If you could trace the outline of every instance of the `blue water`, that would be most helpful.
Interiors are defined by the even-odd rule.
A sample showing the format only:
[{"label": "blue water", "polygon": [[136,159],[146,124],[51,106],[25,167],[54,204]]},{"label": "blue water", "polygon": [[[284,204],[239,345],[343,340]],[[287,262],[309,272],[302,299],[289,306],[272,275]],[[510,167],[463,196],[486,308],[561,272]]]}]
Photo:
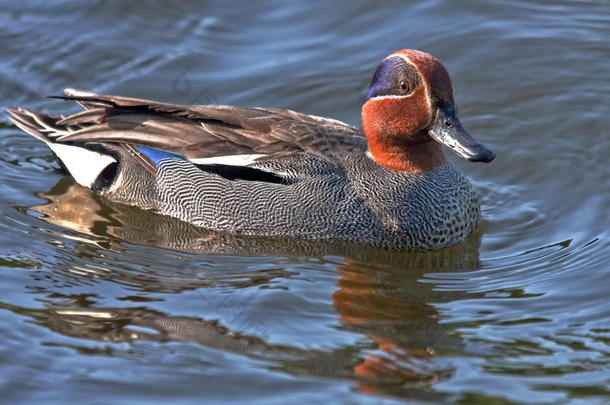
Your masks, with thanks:
[{"label": "blue water", "polygon": [[495,150],[498,158],[489,165],[473,164],[448,156],[468,176],[482,195],[484,222],[464,244],[432,253],[402,253],[337,243],[303,243],[291,240],[244,238],[210,232],[95,196],[58,172],[50,150],[0,118],[0,331],[0,390],[5,403],[412,403],[502,404],[515,403],[604,404],[610,402],[610,251],[609,247],[610,153],[610,5],[604,1],[525,2],[504,0],[457,2],[435,0],[418,2],[207,2],[199,4],[151,2],[4,2],[0,8],[0,84],[3,107],[23,106],[48,112],[77,111],[74,105],[43,97],[58,94],[66,87],[181,103],[213,103],[278,107],[339,119],[359,127],[361,104],[377,62],[397,48],[418,48],[441,58],[451,74],[463,125]]}]

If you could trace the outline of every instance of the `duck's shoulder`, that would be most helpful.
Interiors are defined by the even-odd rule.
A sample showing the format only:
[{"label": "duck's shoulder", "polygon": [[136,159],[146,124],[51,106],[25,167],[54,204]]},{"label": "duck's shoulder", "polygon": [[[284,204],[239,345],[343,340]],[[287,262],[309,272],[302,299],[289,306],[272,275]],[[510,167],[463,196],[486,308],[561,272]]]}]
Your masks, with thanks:
[{"label": "duck's shoulder", "polygon": [[[351,154],[363,154],[367,149],[367,141],[361,130],[344,122],[335,119],[302,113],[287,109],[267,108],[258,107],[253,109],[262,115],[257,119],[267,122],[255,135],[262,142],[266,143],[265,147],[269,152],[269,159],[287,161],[286,155],[292,154],[299,157],[311,156],[305,159],[304,164],[314,164],[312,155],[331,164],[335,164],[345,156]],[[231,107],[237,116],[252,114],[252,108],[238,107]],[[249,122],[244,122],[244,126],[248,126]]]},{"label": "duck's shoulder", "polygon": [[290,153],[282,155],[275,156],[268,158],[262,158],[251,163],[248,167],[266,172],[273,173],[289,182],[293,182],[306,180],[328,178],[341,178],[345,177],[345,163],[341,160],[330,161],[308,153]]}]

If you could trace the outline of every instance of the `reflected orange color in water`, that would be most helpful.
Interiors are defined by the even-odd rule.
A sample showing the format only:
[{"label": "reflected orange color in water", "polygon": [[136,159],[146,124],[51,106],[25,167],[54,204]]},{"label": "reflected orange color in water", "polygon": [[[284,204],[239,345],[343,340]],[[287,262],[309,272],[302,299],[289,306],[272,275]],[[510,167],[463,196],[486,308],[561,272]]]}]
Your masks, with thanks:
[{"label": "reflected orange color in water", "polygon": [[431,375],[425,376],[412,367],[404,367],[414,360],[426,360],[432,357],[433,351],[426,347],[409,347],[408,342],[397,343],[390,327],[384,335],[384,329],[377,326],[402,317],[419,318],[434,317],[435,313],[434,309],[427,306],[409,305],[409,301],[404,301],[386,295],[382,284],[369,273],[352,270],[359,265],[346,258],[346,266],[338,266],[337,270],[341,277],[337,283],[338,289],[333,295],[333,304],[343,324],[356,326],[361,330],[370,330],[366,335],[378,348],[372,352],[366,354],[365,358],[353,367],[354,375],[359,379],[358,390],[366,394],[375,394],[380,392],[379,384],[407,384],[440,377]]}]

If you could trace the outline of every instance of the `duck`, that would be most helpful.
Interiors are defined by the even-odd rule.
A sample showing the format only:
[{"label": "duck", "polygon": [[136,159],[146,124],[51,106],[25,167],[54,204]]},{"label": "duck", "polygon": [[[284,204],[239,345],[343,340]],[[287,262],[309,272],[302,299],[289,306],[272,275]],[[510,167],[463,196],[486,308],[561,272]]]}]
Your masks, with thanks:
[{"label": "duck", "polygon": [[469,134],[459,122],[449,73],[436,57],[418,50],[401,49],[385,57],[374,72],[361,112],[362,129],[337,120],[299,113],[288,109],[215,105],[184,105],[70,89],[53,98],[75,101],[83,110],[69,115],[50,115],[22,108],[7,109],[8,118],[18,127],[46,144],[75,182],[114,202],[135,206],[184,221],[202,228],[249,237],[284,237],[312,240],[336,240],[397,250],[436,250],[462,242],[476,229],[481,220],[480,197],[470,182],[444,155],[443,146],[470,162],[491,162],[495,156],[491,149]]}]

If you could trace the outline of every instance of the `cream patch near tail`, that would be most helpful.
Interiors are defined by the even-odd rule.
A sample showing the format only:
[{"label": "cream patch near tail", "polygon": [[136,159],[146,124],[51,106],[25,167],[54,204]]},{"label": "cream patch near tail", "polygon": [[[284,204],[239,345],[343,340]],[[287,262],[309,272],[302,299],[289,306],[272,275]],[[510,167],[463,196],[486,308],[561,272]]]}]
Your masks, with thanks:
[{"label": "cream patch near tail", "polygon": [[90,188],[101,173],[108,165],[117,161],[111,156],[96,152],[80,147],[63,144],[47,142],[49,147],[64,164],[76,182],[83,186]]}]

